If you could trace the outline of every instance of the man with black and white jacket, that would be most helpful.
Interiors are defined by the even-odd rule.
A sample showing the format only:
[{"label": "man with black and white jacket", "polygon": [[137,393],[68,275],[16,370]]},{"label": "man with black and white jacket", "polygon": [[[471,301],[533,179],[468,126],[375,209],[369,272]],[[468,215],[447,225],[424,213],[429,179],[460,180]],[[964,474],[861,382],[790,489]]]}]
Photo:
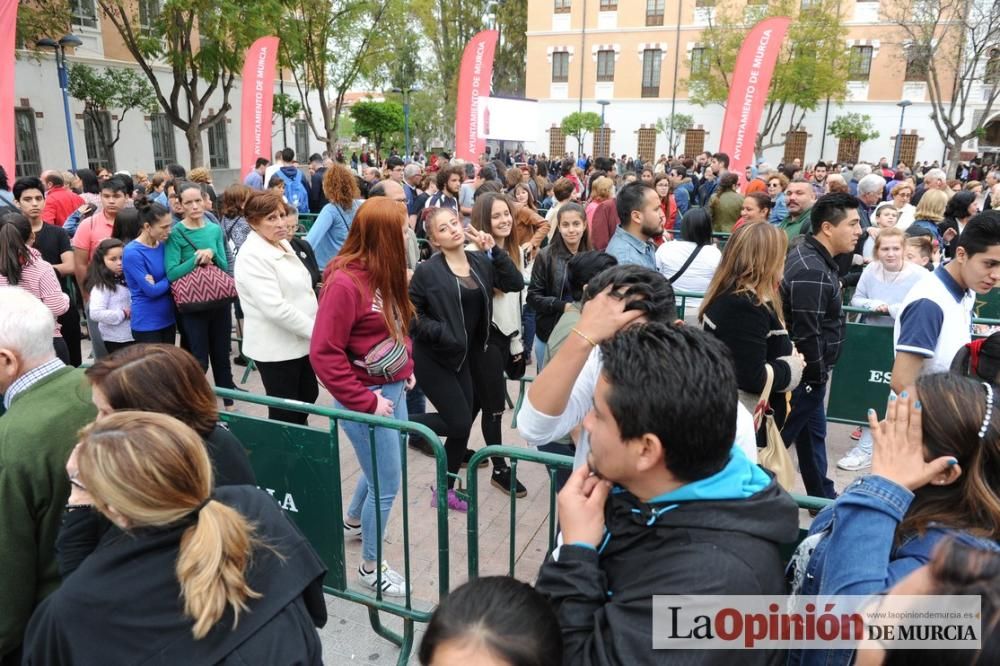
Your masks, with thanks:
[{"label": "man with black and white jacket", "polygon": [[788,253],[781,289],[786,324],[795,347],[805,358],[806,364],[800,385],[793,391],[789,414],[781,433],[786,445],[795,444],[804,485],[809,495],[832,498],[836,496],[833,483],[827,476],[825,393],[830,374],[839,356],[845,332],[841,288],[835,256],[853,252],[861,233],[858,210],[859,200],[848,194],[831,192],[817,200],[810,214],[811,232]]}]

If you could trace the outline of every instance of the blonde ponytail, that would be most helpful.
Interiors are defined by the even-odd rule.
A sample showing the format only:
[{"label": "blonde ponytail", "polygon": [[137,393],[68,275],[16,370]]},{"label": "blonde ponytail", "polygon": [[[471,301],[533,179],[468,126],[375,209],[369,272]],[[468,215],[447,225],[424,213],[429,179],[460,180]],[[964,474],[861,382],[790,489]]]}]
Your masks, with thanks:
[{"label": "blonde ponytail", "polygon": [[174,525],[183,520],[195,521],[182,533],[175,570],[184,602],[184,613],[195,621],[192,632],[195,639],[201,639],[220,621],[228,605],[233,607],[235,628],[240,612],[248,610],[247,601],[262,596],[248,586],[245,576],[253,548],[260,545],[254,536],[253,526],[237,511],[210,497],[213,486],[213,474],[204,443],[196,432],[173,417],[157,413],[122,410],[88,426],[82,431],[78,453],[80,478],[93,496],[95,507],[126,530],[137,527]]},{"label": "blonde ponytail", "polygon": [[234,614],[234,629],[238,622],[239,612],[247,610],[246,600],[262,596],[246,585],[245,574],[254,540],[252,527],[240,513],[217,501],[210,500],[199,512],[195,524],[188,528],[182,536],[175,570],[182,592],[185,614],[195,620],[192,632],[195,639],[202,639],[221,618],[227,605],[232,606]]}]

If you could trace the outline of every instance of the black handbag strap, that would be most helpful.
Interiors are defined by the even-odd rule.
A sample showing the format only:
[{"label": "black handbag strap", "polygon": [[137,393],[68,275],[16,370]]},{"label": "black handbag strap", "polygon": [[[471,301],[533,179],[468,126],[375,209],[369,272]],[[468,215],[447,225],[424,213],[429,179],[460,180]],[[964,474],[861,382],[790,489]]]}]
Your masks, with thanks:
[{"label": "black handbag strap", "polygon": [[676,273],[672,277],[668,278],[668,282],[672,284],[679,279],[696,258],[700,251],[705,246],[701,245],[698,245]]}]

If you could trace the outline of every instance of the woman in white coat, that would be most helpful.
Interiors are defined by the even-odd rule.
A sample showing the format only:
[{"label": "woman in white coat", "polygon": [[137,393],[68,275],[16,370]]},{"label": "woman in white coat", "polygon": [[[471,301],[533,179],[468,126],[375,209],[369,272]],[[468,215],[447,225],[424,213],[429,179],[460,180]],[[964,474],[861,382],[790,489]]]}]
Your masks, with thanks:
[{"label": "woman in white coat", "polygon": [[[254,361],[260,373],[267,395],[314,403],[318,396],[318,384],[309,359],[310,340],[318,306],[310,274],[289,244],[284,219],[285,209],[281,195],[269,192],[255,192],[246,202],[244,213],[251,230],[235,261],[235,282],[245,316],[243,353]],[[269,407],[269,418],[306,425],[307,414]]]}]

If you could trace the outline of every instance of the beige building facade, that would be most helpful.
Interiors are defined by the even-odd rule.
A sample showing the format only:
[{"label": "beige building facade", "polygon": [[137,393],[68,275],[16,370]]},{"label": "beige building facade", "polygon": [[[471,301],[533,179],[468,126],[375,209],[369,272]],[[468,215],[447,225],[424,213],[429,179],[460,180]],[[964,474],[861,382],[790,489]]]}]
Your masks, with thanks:
[{"label": "beige building facade", "polygon": [[[677,152],[690,153],[717,149],[724,112],[722,105],[699,106],[689,103],[686,83],[709,55],[700,38],[716,14],[715,0],[684,0],[668,3],[663,0],[529,0],[526,65],[526,97],[539,100],[539,127],[534,148],[545,153],[558,152],[563,145],[558,126],[562,117],[576,110],[603,112],[610,133],[608,149],[600,133],[585,143],[584,151],[649,156],[669,153],[668,137],[653,130],[657,118],[670,117],[672,99],[677,113],[691,114],[696,126],[682,138]],[[926,84],[916,66],[908,65],[907,44],[901,29],[886,18],[885,3],[867,0],[842,0],[841,8],[851,69],[847,98],[843,103],[820,104],[816,110],[807,113],[800,128],[788,135],[782,145],[765,151],[761,157],[773,165],[790,156],[809,161],[838,158],[838,141],[822,131],[836,116],[849,112],[868,114],[881,137],[860,146],[860,158],[868,161],[892,156],[901,116],[900,100],[913,102],[904,112],[902,154],[911,160],[941,160],[944,147],[930,120],[931,106]],[[741,3],[748,26],[756,21],[762,6],[753,0]],[[576,151],[576,142],[568,139],[564,151]],[[809,0],[803,0],[803,11],[808,11]],[[951,88],[951,82],[943,80],[943,88]]]}]

